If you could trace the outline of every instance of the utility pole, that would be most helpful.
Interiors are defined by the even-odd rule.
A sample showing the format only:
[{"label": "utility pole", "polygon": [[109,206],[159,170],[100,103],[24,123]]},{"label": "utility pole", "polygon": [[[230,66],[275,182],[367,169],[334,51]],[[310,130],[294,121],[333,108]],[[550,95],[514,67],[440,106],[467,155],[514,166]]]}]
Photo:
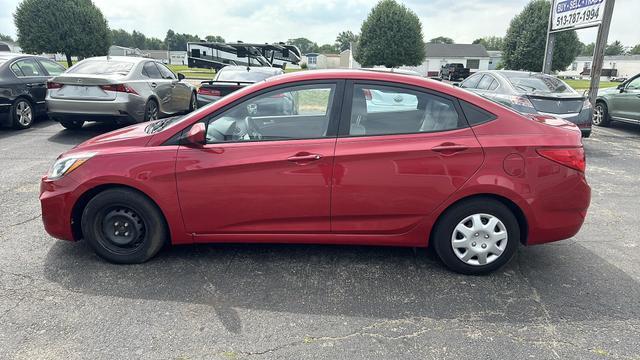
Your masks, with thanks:
[{"label": "utility pole", "polygon": [[[548,28],[547,33],[547,37],[545,49],[543,66],[542,73],[546,74],[550,74],[552,66],[553,55],[555,44],[556,34],[552,31],[552,27],[553,7],[549,14]],[[552,1],[552,7],[556,4]]]},{"label": "utility pole", "polygon": [[603,18],[598,30],[597,38],[592,61],[592,67],[590,72],[591,78],[589,92],[589,99],[592,105],[595,105],[595,101],[597,97],[597,92],[599,87],[601,71],[602,71],[605,50],[612,17],[615,0],[607,0],[604,9]]}]

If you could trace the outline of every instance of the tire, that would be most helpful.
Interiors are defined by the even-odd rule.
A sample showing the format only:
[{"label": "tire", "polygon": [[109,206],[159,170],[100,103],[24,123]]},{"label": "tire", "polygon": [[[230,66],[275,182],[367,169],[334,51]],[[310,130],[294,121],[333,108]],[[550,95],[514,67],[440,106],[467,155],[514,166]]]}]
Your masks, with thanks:
[{"label": "tire", "polygon": [[76,130],[82,128],[84,121],[82,120],[60,120],[60,124],[65,128],[71,130]]},{"label": "tire", "polygon": [[609,126],[611,121],[608,113],[608,108],[606,104],[602,101],[598,101],[594,108],[594,112],[592,121],[593,125],[604,127]]},{"label": "tire", "polygon": [[[441,217],[435,227],[431,239],[432,245],[440,258],[447,267],[453,271],[468,275],[478,275],[488,273],[501,267],[511,259],[520,243],[520,229],[517,219],[508,207],[498,201],[488,198],[476,198],[453,205]],[[486,226],[491,219],[497,219],[493,229],[488,229]],[[463,235],[458,229],[463,229],[467,236]],[[454,240],[457,245],[454,250]],[[468,255],[468,260],[462,259]]]},{"label": "tire", "polygon": [[149,99],[145,106],[144,121],[150,121],[159,119],[159,111],[158,104],[155,100],[151,99]]},{"label": "tire", "polygon": [[30,102],[24,98],[18,98],[11,107],[10,112],[11,120],[11,124],[13,128],[22,130],[31,127],[35,118],[35,114],[34,109]]},{"label": "tire", "polygon": [[168,239],[166,222],[162,214],[156,205],[145,196],[133,190],[122,188],[115,188],[101,192],[89,201],[82,214],[81,227],[85,239],[99,256],[110,262],[122,264],[132,264],[145,262],[158,253]]},{"label": "tire", "polygon": [[196,93],[192,93],[190,100],[189,107],[188,113],[195,111],[198,107],[198,105]]}]

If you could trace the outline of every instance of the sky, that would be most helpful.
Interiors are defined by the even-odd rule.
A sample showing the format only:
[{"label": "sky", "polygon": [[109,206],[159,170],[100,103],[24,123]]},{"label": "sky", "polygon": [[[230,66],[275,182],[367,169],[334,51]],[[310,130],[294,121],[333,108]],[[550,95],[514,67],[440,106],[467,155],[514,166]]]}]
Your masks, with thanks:
[{"label": "sky", "polygon": [[[305,37],[319,44],[333,43],[337,34],[348,29],[358,34],[362,22],[378,0],[280,0],[276,1],[252,0],[92,0],[102,11],[112,29],[138,30],[146,35],[164,39],[167,30],[171,27],[175,32],[196,34],[202,37],[209,35],[219,35],[230,41],[257,42],[255,43],[285,41],[290,38]],[[504,36],[512,17],[519,13],[530,0],[398,0],[413,10],[421,19],[425,41],[438,36],[446,36],[454,39],[456,43],[471,43],[474,39],[485,36]],[[640,28],[637,23],[640,12],[640,0],[616,0],[608,42],[619,40],[626,46],[632,46],[640,43]],[[0,0],[0,33],[16,36],[12,16],[20,0]],[[582,42],[589,43],[595,41],[597,31],[593,28],[577,31]]]}]

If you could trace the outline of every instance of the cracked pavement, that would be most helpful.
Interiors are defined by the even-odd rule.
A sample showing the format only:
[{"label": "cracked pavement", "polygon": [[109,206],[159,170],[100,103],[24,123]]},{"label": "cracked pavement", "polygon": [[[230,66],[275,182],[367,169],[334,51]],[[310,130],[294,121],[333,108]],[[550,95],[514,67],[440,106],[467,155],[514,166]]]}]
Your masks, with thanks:
[{"label": "cracked pavement", "polygon": [[43,231],[38,200],[39,179],[59,153],[92,136],[111,129],[105,126],[88,125],[80,131],[69,131],[50,121],[41,121],[27,131],[0,130],[0,281],[0,359],[100,359],[123,358],[152,359],[487,359],[499,358],[574,359],[640,359],[640,222],[640,128],[621,124],[607,129],[597,128],[585,143],[588,159],[588,179],[593,191],[592,206],[582,231],[571,240],[519,250],[508,266],[488,276],[470,277],[449,273],[429,250],[375,247],[268,245],[208,245],[176,247],[162,251],[157,258],[143,265],[121,266],[106,263],[93,254],[85,243],[58,242]]}]

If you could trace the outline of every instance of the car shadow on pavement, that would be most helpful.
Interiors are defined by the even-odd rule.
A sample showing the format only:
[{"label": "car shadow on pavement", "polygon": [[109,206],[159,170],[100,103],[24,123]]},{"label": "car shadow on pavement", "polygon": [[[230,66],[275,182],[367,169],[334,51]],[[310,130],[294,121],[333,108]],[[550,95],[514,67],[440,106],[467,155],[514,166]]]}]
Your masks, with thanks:
[{"label": "car shadow on pavement", "polygon": [[640,319],[640,302],[627,300],[640,298],[640,286],[635,280],[583,247],[569,241],[559,244],[521,248],[515,258],[500,271],[484,276],[464,276],[448,272],[429,250],[419,249],[376,247],[266,245],[205,245],[173,247],[164,251],[148,263],[137,265],[112,265],[96,257],[84,242],[74,243],[58,242],[53,245],[47,256],[44,272],[49,280],[71,290],[96,295],[210,305],[229,332],[242,333],[242,320],[236,309],[261,310],[291,313],[365,317],[380,319],[424,318],[486,321],[494,323],[537,324],[566,321]]},{"label": "car shadow on pavement", "polygon": [[0,126],[0,140],[6,138],[23,134],[35,133],[39,130],[46,127],[52,125],[53,121],[46,118],[40,118],[40,117],[35,120],[30,128],[21,130],[15,129],[11,127],[5,126]]},{"label": "car shadow on pavement", "polygon": [[115,124],[99,123],[90,123],[84,125],[82,128],[75,130],[64,129],[60,124],[60,131],[49,137],[48,141],[61,144],[70,145],[76,145],[91,138],[123,127],[122,125],[119,126]]}]

